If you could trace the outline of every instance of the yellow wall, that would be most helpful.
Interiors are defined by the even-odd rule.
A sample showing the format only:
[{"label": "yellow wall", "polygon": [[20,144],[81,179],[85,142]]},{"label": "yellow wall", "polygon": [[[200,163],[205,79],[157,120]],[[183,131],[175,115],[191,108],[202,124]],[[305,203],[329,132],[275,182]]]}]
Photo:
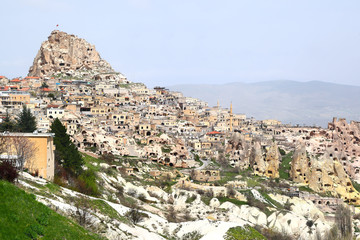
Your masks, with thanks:
[{"label": "yellow wall", "polygon": [[[33,157],[25,162],[24,167],[28,169],[30,173],[34,173],[38,170],[39,176],[49,180],[53,180],[54,176],[54,168],[55,162],[54,153],[55,147],[53,143],[53,138],[50,136],[36,136],[36,134],[25,134],[21,137],[27,138],[31,142],[35,152]],[[4,136],[8,138],[11,138],[11,136]],[[12,155],[15,153],[9,153]]]}]

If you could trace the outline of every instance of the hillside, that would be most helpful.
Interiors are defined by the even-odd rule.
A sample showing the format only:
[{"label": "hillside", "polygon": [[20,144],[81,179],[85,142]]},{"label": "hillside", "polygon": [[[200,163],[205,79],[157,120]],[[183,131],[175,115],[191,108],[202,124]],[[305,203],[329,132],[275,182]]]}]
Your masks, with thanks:
[{"label": "hillside", "polygon": [[38,236],[45,240],[46,239],[102,239],[94,234],[89,232],[73,222],[53,211],[43,204],[36,201],[35,195],[26,193],[12,184],[5,181],[0,180],[0,239],[38,239]]},{"label": "hillside", "polygon": [[244,113],[248,116],[258,119],[276,119],[285,123],[298,124],[302,125],[304,124],[311,125],[316,124],[324,127],[335,116],[339,116],[354,120],[360,120],[360,104],[360,87],[356,86],[343,85],[316,81],[307,82],[285,81],[267,81],[269,82],[247,83],[232,83],[221,85],[209,85],[205,84],[195,85],[179,85],[169,86],[170,90],[182,92],[186,96],[198,98],[208,102],[210,106],[214,106],[219,99],[221,106],[225,107],[229,106],[231,101],[233,102],[233,108],[235,113]]}]

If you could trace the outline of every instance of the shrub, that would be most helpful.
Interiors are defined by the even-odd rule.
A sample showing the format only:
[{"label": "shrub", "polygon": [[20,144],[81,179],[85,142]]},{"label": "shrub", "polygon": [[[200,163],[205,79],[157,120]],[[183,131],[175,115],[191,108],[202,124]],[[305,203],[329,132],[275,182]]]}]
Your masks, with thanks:
[{"label": "shrub", "polygon": [[276,231],[272,229],[266,229],[261,226],[257,225],[259,226],[255,226],[255,229],[261,233],[266,239],[271,240],[292,240],[293,238],[287,233],[285,231],[281,232]]},{"label": "shrub", "polygon": [[87,195],[98,196],[99,194],[99,190],[96,181],[96,174],[94,170],[90,169],[89,169],[85,171],[77,178],[77,187],[78,191]]},{"label": "shrub", "polygon": [[295,204],[291,203],[290,202],[288,198],[286,202],[284,205],[284,209],[289,210],[287,211],[291,211],[291,206]]},{"label": "shrub", "polygon": [[184,234],[181,238],[181,240],[198,240],[202,238],[204,236],[201,233],[195,230],[195,231]]},{"label": "shrub", "polygon": [[205,192],[205,196],[209,198],[213,198],[214,196],[214,192],[212,188],[210,189],[209,190]]},{"label": "shrub", "polygon": [[33,224],[29,226],[25,229],[25,234],[32,239],[38,239],[38,236],[42,236],[44,234],[44,230],[42,226],[38,224]]},{"label": "shrub", "polygon": [[148,218],[148,215],[139,211],[138,209],[132,209],[127,212],[126,212],[125,216],[134,224],[136,224],[140,222],[145,218]]},{"label": "shrub", "polygon": [[232,186],[228,186],[227,189],[227,196],[231,198],[235,196],[236,194],[236,192]]},{"label": "shrub", "polygon": [[115,158],[113,154],[111,153],[105,153],[101,155],[100,158],[102,160],[110,164],[111,163],[115,160]]},{"label": "shrub", "polygon": [[148,201],[147,200],[146,197],[144,193],[140,193],[138,196],[138,199],[144,202]]},{"label": "shrub", "polygon": [[137,190],[133,188],[129,188],[131,189],[128,189],[127,194],[133,197],[136,197],[137,193]]},{"label": "shrub", "polygon": [[17,169],[9,162],[7,161],[2,161],[0,165],[0,179],[2,179],[12,183],[17,179],[18,175]]},{"label": "shrub", "polygon": [[178,217],[177,213],[179,212],[175,211],[175,210],[173,206],[170,206],[168,209],[167,220],[170,222],[178,222]]},{"label": "shrub", "polygon": [[192,196],[188,198],[187,197],[186,203],[191,203],[196,200],[196,195],[194,194],[192,194]]},{"label": "shrub", "polygon": [[266,238],[260,233],[255,229],[249,226],[245,226],[243,227],[234,227],[229,229],[226,233],[224,239],[229,240],[266,240]]},{"label": "shrub", "polygon": [[262,211],[263,211],[263,212],[267,210],[266,207],[266,205],[262,202],[258,200],[251,194],[251,193],[247,195],[247,201],[249,206],[257,207],[258,208]]},{"label": "shrub", "polygon": [[74,205],[75,209],[70,209],[69,212],[72,217],[82,226],[87,227],[91,226],[93,223],[92,217],[91,215],[92,207],[90,203],[90,198],[81,196],[80,198],[74,197],[70,201],[75,204]]}]

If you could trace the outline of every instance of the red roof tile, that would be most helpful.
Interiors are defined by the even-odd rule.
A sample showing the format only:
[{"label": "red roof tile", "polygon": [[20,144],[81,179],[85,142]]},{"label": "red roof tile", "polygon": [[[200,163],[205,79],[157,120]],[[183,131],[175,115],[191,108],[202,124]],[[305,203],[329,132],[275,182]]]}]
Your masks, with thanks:
[{"label": "red roof tile", "polygon": [[207,135],[211,135],[222,134],[221,132],[215,131],[211,131],[213,132],[208,132]]}]

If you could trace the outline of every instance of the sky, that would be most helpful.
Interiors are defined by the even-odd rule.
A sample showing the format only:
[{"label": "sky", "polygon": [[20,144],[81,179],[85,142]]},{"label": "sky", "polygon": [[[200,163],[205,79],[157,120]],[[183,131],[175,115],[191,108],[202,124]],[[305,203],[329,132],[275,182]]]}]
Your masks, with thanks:
[{"label": "sky", "polygon": [[216,0],[104,0],[100,1],[84,0],[1,0],[0,29],[0,74],[10,78],[26,75],[41,44],[59,24],[59,30],[76,35],[95,45],[102,58],[109,62],[115,70],[124,73],[130,81],[146,83],[149,87],[196,83],[219,84],[233,82],[253,82],[274,80],[323,81],[360,86],[360,1],[356,0],[339,1],[331,0]]}]

